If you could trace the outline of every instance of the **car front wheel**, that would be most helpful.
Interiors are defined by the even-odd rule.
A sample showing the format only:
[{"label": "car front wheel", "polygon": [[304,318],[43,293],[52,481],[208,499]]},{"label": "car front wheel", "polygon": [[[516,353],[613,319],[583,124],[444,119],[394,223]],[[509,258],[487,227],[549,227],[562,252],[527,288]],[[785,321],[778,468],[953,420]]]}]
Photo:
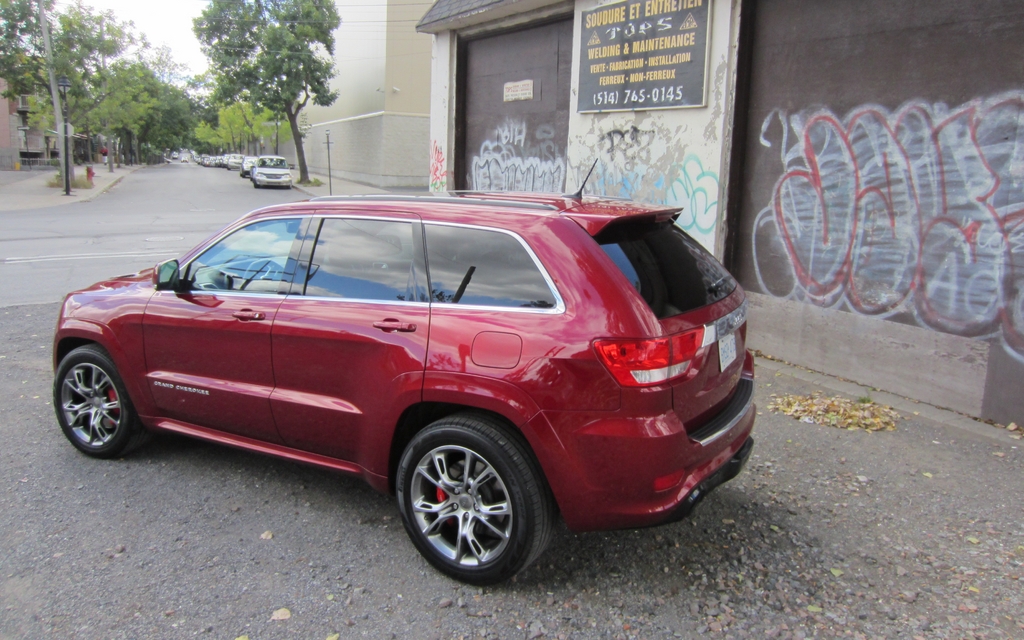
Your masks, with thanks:
[{"label": "car front wheel", "polygon": [[480,414],[457,414],[433,423],[416,435],[405,449],[397,471],[396,492],[405,527],[413,543],[424,557],[439,570],[458,580],[477,585],[491,584],[507,579],[534,561],[548,544],[556,516],[554,500],[539,468],[522,436],[499,420]]},{"label": "car front wheel", "polygon": [[105,350],[96,345],[87,345],[73,350],[61,361],[55,376],[53,393],[56,416],[64,434],[75,447],[87,455],[99,458],[110,458],[120,456],[143,444],[149,435],[139,420],[114,364]]}]

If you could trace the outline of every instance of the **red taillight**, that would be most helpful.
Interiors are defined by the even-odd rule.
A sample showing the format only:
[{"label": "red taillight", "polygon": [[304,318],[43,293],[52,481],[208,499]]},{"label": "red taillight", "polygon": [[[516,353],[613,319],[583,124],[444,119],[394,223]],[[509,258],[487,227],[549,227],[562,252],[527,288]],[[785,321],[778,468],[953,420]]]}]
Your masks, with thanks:
[{"label": "red taillight", "polygon": [[599,340],[594,343],[595,352],[620,384],[633,387],[654,385],[662,383],[687,373],[691,362],[701,347],[705,329],[701,327],[687,332],[666,337],[652,339],[630,340],[613,339]]}]

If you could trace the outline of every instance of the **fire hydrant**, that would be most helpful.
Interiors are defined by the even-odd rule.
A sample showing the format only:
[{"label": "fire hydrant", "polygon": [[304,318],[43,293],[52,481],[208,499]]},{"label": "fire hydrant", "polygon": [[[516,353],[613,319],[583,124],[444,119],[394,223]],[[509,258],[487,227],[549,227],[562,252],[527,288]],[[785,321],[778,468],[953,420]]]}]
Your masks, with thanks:
[{"label": "fire hydrant", "polygon": [[93,167],[90,165],[86,167],[86,174],[88,182],[92,184],[95,173]]}]

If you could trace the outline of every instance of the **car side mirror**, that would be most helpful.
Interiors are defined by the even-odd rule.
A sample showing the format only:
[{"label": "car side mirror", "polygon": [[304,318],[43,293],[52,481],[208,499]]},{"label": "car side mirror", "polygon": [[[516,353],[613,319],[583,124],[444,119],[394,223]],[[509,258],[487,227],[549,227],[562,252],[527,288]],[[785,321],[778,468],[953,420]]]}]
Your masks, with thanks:
[{"label": "car side mirror", "polygon": [[173,259],[158,264],[155,269],[154,274],[154,285],[157,290],[170,290],[175,291],[179,289],[180,285],[180,278],[179,265],[177,260]]}]

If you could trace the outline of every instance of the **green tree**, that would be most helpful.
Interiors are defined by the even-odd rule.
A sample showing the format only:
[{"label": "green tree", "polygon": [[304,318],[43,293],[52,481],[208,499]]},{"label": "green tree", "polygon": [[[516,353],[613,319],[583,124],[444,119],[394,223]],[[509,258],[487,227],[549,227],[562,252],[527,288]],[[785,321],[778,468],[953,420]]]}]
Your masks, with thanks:
[{"label": "green tree", "polygon": [[194,30],[216,74],[218,96],[225,101],[233,101],[247,94],[255,104],[287,118],[295,144],[301,183],[309,180],[299,122],[300,113],[311,102],[325,107],[336,101],[337,93],[330,90],[329,83],[334,74],[333,56],[335,45],[334,32],[341,22],[333,0],[240,0],[231,2],[212,2],[194,22]]},{"label": "green tree", "polygon": [[[3,95],[8,98],[16,98],[21,95],[33,95],[49,92],[49,88],[41,29],[37,7],[39,3],[34,3],[29,0],[0,0],[0,77],[8,83]],[[55,0],[37,0],[43,3],[47,10],[52,11]]]}]

